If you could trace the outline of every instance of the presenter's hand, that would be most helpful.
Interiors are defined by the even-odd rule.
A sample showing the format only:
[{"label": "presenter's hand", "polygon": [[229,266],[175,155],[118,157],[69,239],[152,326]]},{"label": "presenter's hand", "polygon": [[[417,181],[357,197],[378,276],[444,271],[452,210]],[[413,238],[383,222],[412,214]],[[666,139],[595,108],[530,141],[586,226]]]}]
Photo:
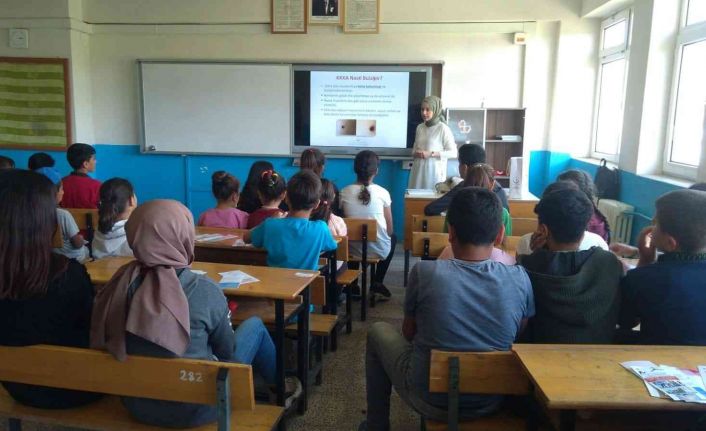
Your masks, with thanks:
[{"label": "presenter's hand", "polygon": [[415,158],[419,158],[426,159],[430,158],[432,153],[429,151],[416,151],[414,155]]}]

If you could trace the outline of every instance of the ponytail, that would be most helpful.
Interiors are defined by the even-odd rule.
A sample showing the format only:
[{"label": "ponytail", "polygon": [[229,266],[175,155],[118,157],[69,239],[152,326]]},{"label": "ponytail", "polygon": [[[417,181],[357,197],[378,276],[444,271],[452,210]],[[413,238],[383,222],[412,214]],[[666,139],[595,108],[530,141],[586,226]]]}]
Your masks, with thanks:
[{"label": "ponytail", "polygon": [[122,214],[127,208],[131,199],[134,195],[134,189],[130,182],[125,179],[119,178],[114,178],[107,181],[101,185],[99,193],[100,199],[98,207],[99,212],[98,229],[102,234],[108,234],[112,229],[120,214]]},{"label": "ponytail", "polygon": [[319,206],[313,211],[310,217],[310,220],[322,220],[328,224],[332,211],[331,209],[334,203],[336,196],[335,189],[333,183],[326,179],[321,179],[321,190]]},{"label": "ponytail", "polygon": [[262,204],[276,200],[286,191],[287,186],[284,177],[271,169],[269,169],[262,172],[257,188],[258,193],[261,195],[261,198],[266,200],[266,202],[262,202]]},{"label": "ponytail", "polygon": [[365,150],[357,153],[354,163],[354,170],[357,176],[357,181],[363,185],[357,198],[366,206],[370,204],[371,198],[370,192],[368,189],[374,176],[378,172],[379,158],[375,152],[369,150]]}]

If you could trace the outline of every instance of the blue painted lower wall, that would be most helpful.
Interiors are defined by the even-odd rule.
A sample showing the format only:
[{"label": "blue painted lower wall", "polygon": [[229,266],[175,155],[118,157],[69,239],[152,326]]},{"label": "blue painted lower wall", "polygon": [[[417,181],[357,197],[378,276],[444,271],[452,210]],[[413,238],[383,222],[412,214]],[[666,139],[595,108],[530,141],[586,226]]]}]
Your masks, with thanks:
[{"label": "blue painted lower wall", "polygon": [[[621,181],[620,200],[635,207],[635,211],[648,217],[649,219],[638,217],[634,218],[632,238],[634,243],[641,229],[648,225],[650,220],[654,215],[654,203],[658,197],[670,191],[678,189],[679,187],[621,170]],[[547,185],[554,181],[561,172],[568,169],[580,169],[588,172],[594,177],[599,166],[572,158],[569,154],[546,151],[533,151],[530,156],[529,190],[538,197]]]},{"label": "blue painted lower wall", "polygon": [[[211,191],[211,174],[218,170],[226,170],[244,182],[251,165],[256,160],[269,160],[274,166],[276,170],[288,178],[300,170],[292,165],[292,157],[243,157],[237,156],[163,155],[141,154],[137,145],[100,145],[95,145],[97,156],[97,168],[93,176],[102,181],[115,177],[126,177],[135,187],[140,201],[162,198],[168,198],[178,200],[186,204],[196,216],[215,204]],[[401,238],[403,234],[403,196],[408,182],[409,170],[402,170],[399,161],[383,160],[375,182],[388,190],[392,194],[395,232]],[[356,181],[352,159],[328,159],[326,166],[324,176],[341,188]],[[15,150],[3,150],[1,154],[13,158],[18,168],[26,168],[28,159],[35,151]],[[65,152],[52,152],[52,156],[58,161],[56,166],[62,174],[67,174],[72,170],[66,161]]]}]

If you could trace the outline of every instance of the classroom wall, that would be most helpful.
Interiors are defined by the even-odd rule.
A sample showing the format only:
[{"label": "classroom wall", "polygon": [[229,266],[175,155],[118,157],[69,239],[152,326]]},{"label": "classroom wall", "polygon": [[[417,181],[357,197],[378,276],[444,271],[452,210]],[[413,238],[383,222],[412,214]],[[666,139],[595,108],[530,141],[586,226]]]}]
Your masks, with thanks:
[{"label": "classroom wall", "polygon": [[[587,139],[576,139],[566,145],[566,137],[590,129],[595,81],[598,19],[580,19],[582,0],[441,0],[432,7],[424,0],[386,0],[381,3],[381,32],[377,35],[344,35],[337,27],[311,26],[308,35],[272,35],[269,30],[269,1],[252,2],[169,0],[5,0],[0,15],[0,56],[53,56],[70,58],[71,64],[75,140],[95,144],[99,158],[96,177],[103,180],[119,174],[132,180],[143,198],[172,197],[186,202],[196,214],[209,204],[208,173],[222,166],[244,178],[253,158],[238,157],[139,155],[139,121],[136,60],[140,58],[326,62],[444,62],[442,98],[447,106],[527,107],[524,173],[529,174],[530,151],[545,150],[587,153]],[[391,191],[394,201],[401,203],[408,175],[397,161],[384,161],[378,182]],[[331,160],[326,174],[342,187],[352,180],[352,160]],[[30,50],[16,50],[7,48],[7,28],[30,28]],[[294,171],[288,158],[270,158],[288,176]],[[513,32],[526,32],[529,36],[527,46],[512,45]],[[11,152],[19,159],[26,159],[30,152]],[[401,204],[394,211],[395,220],[402,220]],[[395,226],[398,233],[402,232],[401,222]]]},{"label": "classroom wall", "polygon": [[[668,192],[682,187],[664,181],[635,174],[621,169],[620,174],[621,183],[619,200],[635,207],[635,212],[643,215],[634,217],[632,236],[632,242],[635,243],[639,233],[643,228],[649,225],[655,211],[654,203],[658,197]],[[570,154],[550,151],[535,151],[531,153],[529,190],[536,196],[540,197],[545,187],[556,180],[557,176],[564,171],[570,169],[580,169],[586,171],[594,178],[599,165],[574,158]]]}]

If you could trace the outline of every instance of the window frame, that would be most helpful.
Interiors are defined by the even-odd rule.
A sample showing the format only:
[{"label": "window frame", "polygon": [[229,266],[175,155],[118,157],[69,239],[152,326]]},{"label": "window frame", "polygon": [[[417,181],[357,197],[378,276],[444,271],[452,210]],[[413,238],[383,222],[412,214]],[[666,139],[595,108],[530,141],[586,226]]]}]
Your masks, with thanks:
[{"label": "window frame", "polygon": [[[591,157],[597,159],[604,159],[618,164],[622,141],[622,127],[618,139],[618,146],[616,154],[610,154],[598,151],[596,149],[598,134],[598,125],[600,106],[600,100],[602,85],[603,69],[605,65],[621,59],[625,60],[625,67],[623,83],[623,91],[621,105],[622,124],[624,117],[625,102],[629,63],[629,53],[632,29],[632,8],[627,8],[615,14],[601,22],[600,32],[598,62],[598,70],[594,98],[594,107],[590,154]],[[625,38],[622,44],[605,49],[603,47],[605,36],[605,30],[623,20],[626,22],[626,31]]]},{"label": "window frame", "polygon": [[[687,165],[670,160],[674,141],[674,133],[676,118],[676,111],[682,63],[683,51],[684,47],[691,44],[706,41],[706,21],[704,21],[686,26],[689,0],[682,0],[681,5],[679,29],[678,31],[676,45],[674,51],[674,63],[671,88],[667,129],[667,136],[664,147],[662,170],[666,174],[691,180],[696,180],[701,163],[701,161],[697,162],[697,166]],[[706,100],[705,102],[705,112],[706,110]]]}]

